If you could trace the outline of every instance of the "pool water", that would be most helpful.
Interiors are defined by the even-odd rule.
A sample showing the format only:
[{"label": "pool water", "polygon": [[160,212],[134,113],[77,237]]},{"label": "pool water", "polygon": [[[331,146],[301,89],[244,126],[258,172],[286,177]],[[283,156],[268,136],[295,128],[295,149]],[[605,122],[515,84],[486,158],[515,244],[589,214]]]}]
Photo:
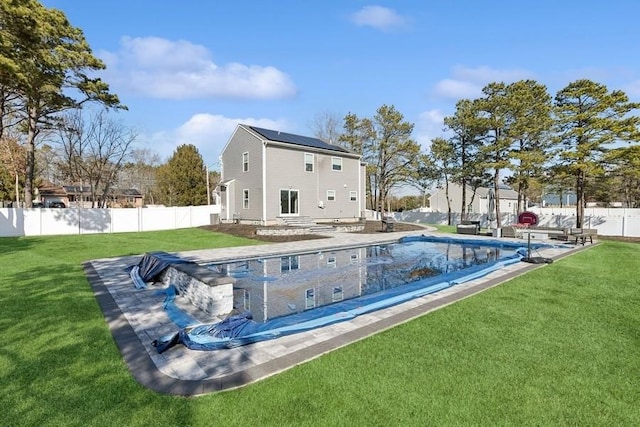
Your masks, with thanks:
[{"label": "pool water", "polygon": [[502,260],[515,257],[520,246],[463,240],[433,241],[426,239],[410,239],[390,244],[341,249],[221,263],[206,264],[208,268],[234,278],[234,310],[250,311],[255,322],[264,322],[284,316],[298,314],[315,310],[321,312],[333,305],[339,305],[349,300],[366,299],[369,303],[373,300],[399,294],[406,290],[449,279],[469,269],[476,271]]},{"label": "pool water", "polygon": [[[177,332],[161,337],[152,343],[160,354],[179,343],[192,350],[215,350],[230,348],[311,330],[356,318],[361,315],[389,307],[463,283],[522,259],[528,250],[518,243],[493,240],[458,239],[422,235],[406,237],[395,243],[321,251],[207,264],[214,272],[234,278],[233,292],[234,312],[219,322],[199,325],[185,321]],[[180,309],[173,303],[173,292],[167,292],[164,307],[171,317],[179,319]]]}]

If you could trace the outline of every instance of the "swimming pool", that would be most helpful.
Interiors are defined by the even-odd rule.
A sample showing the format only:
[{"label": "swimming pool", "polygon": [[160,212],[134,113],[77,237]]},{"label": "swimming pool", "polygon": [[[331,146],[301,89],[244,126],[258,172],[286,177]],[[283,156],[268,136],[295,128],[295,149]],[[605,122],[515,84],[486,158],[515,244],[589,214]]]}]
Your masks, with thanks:
[{"label": "swimming pool", "polygon": [[[208,268],[218,274],[234,278],[233,303],[235,312],[221,322],[204,325],[177,324],[181,328],[177,333],[157,339],[154,343],[158,351],[162,352],[179,343],[196,350],[212,350],[233,347],[303,331],[350,319],[362,314],[390,306],[483,276],[496,269],[521,260],[527,251],[521,243],[487,239],[466,239],[426,236],[406,237],[394,243],[277,256],[207,264]],[[168,292],[165,308],[174,312],[178,309],[172,302],[176,293]]]},{"label": "swimming pool", "polygon": [[207,267],[215,272],[235,278],[233,304],[235,310],[249,310],[254,321],[263,322],[283,316],[315,310],[347,300],[380,294],[387,295],[395,290],[402,292],[404,287],[418,281],[441,280],[444,276],[475,266],[488,266],[502,258],[514,257],[517,247],[480,244],[473,242],[466,243],[434,241],[416,239],[409,241],[299,254],[291,254],[274,257],[208,264]]}]

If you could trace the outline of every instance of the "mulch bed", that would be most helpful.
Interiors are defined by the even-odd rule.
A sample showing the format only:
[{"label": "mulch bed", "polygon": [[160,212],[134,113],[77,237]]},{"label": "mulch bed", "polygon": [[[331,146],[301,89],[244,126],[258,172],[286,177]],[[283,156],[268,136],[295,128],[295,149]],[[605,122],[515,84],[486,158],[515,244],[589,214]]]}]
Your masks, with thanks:
[{"label": "mulch bed", "polygon": [[[263,226],[240,224],[220,224],[199,227],[211,231],[268,242],[288,242],[304,240],[319,239],[326,238],[325,236],[312,234],[302,235],[266,236],[261,235],[257,235],[256,230],[260,228],[266,228]],[[357,233],[371,234],[383,232],[382,225],[380,221],[366,221],[364,230]],[[424,230],[423,226],[405,223],[394,223],[394,231],[389,233],[399,232]],[[280,228],[285,229],[288,227],[270,227],[273,228]]]},{"label": "mulch bed", "polygon": [[[249,225],[243,224],[221,224],[217,225],[203,226],[201,228],[211,231],[273,243],[327,238],[325,236],[312,234],[304,235],[274,236],[264,236],[255,234],[258,228],[264,228],[264,226]],[[425,230],[421,225],[408,223],[396,222],[394,225],[394,232],[415,231]],[[383,232],[382,225],[380,221],[366,221],[364,230],[357,233],[371,234]],[[636,237],[604,236],[598,236],[597,239],[602,240],[613,240],[634,243],[640,243],[640,238]],[[276,227],[285,229],[288,227]]]}]

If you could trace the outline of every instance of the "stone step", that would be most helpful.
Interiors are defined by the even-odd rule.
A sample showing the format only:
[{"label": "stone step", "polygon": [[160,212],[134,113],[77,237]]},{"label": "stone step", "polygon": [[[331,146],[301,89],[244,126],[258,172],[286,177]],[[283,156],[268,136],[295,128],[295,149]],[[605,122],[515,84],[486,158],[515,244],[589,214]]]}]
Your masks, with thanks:
[{"label": "stone step", "polygon": [[281,217],[280,219],[286,226],[299,227],[312,227],[318,225],[309,217]]},{"label": "stone step", "polygon": [[318,233],[335,232],[335,228],[333,226],[327,225],[316,225],[308,228],[311,233]]}]

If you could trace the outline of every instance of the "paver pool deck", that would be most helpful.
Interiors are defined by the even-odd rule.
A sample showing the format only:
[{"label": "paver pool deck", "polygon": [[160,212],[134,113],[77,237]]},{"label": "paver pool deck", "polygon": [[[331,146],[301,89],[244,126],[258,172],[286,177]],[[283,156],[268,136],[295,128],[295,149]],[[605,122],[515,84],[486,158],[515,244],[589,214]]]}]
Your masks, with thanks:
[{"label": "paver pool deck", "polygon": [[[178,328],[168,317],[163,308],[163,296],[155,295],[153,289],[137,289],[133,284],[126,268],[137,264],[143,255],[126,257],[94,260],[85,263],[84,268],[95,295],[123,358],[134,378],[145,387],[161,393],[188,396],[205,394],[240,387],[276,374],[344,346],[390,328],[497,285],[542,265],[519,262],[491,272],[483,277],[385,309],[359,316],[355,319],[308,331],[234,348],[212,351],[197,351],[178,345],[159,355],[152,343],[156,338],[176,332]],[[440,235],[429,229],[422,231],[369,234],[335,233],[324,239],[184,252],[176,252],[179,256],[194,262],[206,262],[264,256],[393,242],[402,237],[421,234]],[[538,255],[555,260],[589,247],[589,246],[550,247],[538,250]],[[203,323],[210,323],[217,319],[208,318],[190,305],[182,303],[181,307]],[[464,235],[463,238],[489,238]]]}]

